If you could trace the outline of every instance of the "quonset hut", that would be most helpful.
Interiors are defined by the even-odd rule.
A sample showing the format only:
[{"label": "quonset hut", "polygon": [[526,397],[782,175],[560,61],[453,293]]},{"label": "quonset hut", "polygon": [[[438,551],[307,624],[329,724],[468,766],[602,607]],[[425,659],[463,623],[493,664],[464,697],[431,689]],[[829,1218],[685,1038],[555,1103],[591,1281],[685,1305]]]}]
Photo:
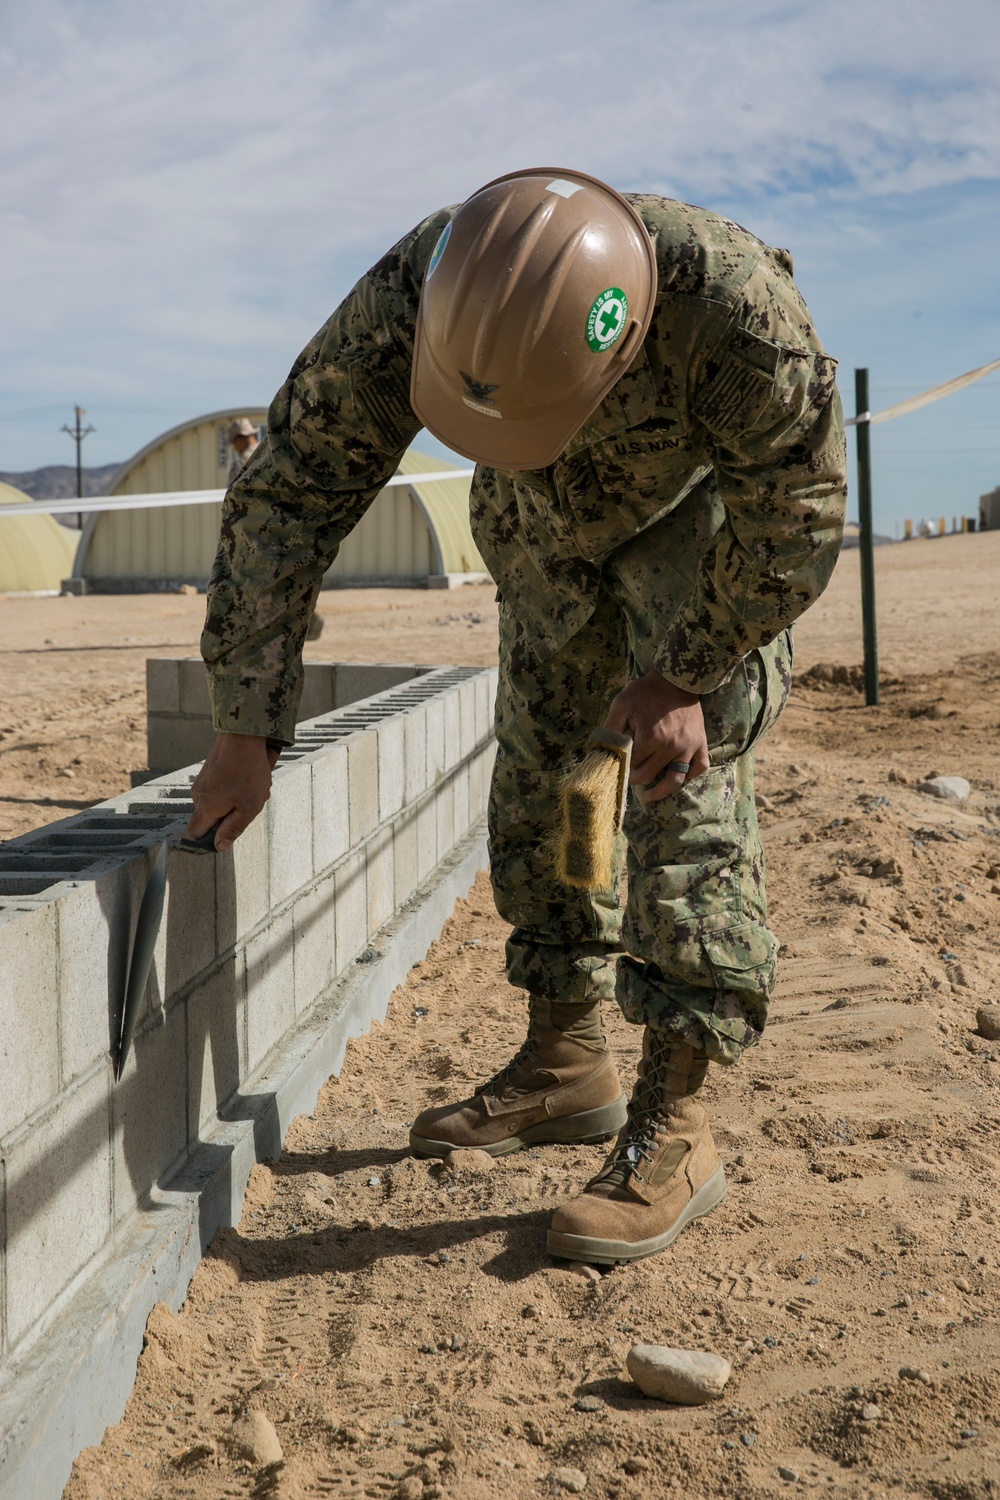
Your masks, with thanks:
[{"label": "quonset hut", "polygon": [[[324,587],[431,584],[443,587],[457,576],[486,576],[485,567],[472,538],[468,517],[469,479],[419,483],[419,474],[446,470],[455,466],[408,449],[399,468],[416,482],[383,489],[347,541],[324,579]],[[220,505],[208,504],[92,514],[84,529],[72,574],[88,592],[136,592],[172,589],[183,582],[205,587],[214,557],[219,529]],[[211,413],[175,427],[152,442],[121,467],[108,493],[116,495],[224,488],[232,455],[227,436],[230,422],[244,416],[263,429],[265,410],[241,408]]]},{"label": "quonset hut", "polygon": [[[40,513],[36,516],[20,515],[4,518],[0,508],[0,593],[59,592],[62,581],[71,569],[80,533],[60,526],[49,514]],[[5,483],[0,483],[0,505],[30,502],[32,498],[20,490]]]}]

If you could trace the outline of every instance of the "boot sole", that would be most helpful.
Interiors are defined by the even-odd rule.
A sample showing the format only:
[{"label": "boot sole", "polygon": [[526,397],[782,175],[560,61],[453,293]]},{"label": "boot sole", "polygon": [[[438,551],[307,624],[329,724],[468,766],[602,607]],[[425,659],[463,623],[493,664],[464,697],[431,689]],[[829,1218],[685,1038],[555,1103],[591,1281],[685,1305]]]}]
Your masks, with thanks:
[{"label": "boot sole", "polygon": [[503,1156],[531,1146],[543,1144],[590,1144],[605,1141],[616,1135],[626,1120],[627,1102],[623,1093],[614,1103],[572,1115],[541,1122],[503,1140],[490,1143],[460,1143],[440,1141],[420,1136],[411,1131],[409,1138],[411,1150],[419,1156],[445,1157],[455,1150],[464,1149],[482,1150],[491,1156]]},{"label": "boot sole", "polygon": [[556,1257],[590,1264],[609,1265],[625,1264],[657,1253],[669,1247],[690,1224],[711,1212],[725,1200],[727,1189],[723,1167],[721,1163],[710,1179],[694,1194],[686,1207],[669,1229],[659,1235],[640,1241],[633,1242],[604,1239],[549,1230],[546,1243],[548,1251]]}]

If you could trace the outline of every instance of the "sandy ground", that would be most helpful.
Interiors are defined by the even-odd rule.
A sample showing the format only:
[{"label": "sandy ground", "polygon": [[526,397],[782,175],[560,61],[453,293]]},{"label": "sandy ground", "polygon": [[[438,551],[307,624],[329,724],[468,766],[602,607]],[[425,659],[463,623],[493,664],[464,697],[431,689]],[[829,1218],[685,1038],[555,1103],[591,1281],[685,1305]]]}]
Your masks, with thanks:
[{"label": "sandy ground", "polygon": [[[505,1060],[522,1036],[524,1001],[504,985],[502,925],[482,878],[428,957],[395,994],[385,1027],[351,1045],[342,1076],[325,1086],[314,1115],[294,1122],[281,1159],[255,1168],[241,1225],[217,1236],[179,1315],[156,1309],[125,1418],[77,1462],[66,1499],[368,1495],[420,1500],[568,1494],[763,1498],[803,1487],[838,1496],[980,1500],[1000,1494],[1000,1343],[997,1314],[1000,1047],[976,1035],[976,1006],[999,999],[1000,797],[996,783],[1000,717],[997,592],[1000,535],[880,549],[878,562],[885,686],[881,708],[866,710],[853,687],[805,674],[758,760],[773,921],[783,944],[782,980],[765,1040],[736,1070],[713,1070],[706,1088],[729,1181],[729,1199],[662,1256],[596,1277],[569,1270],[546,1257],[543,1235],[550,1209],[600,1165],[602,1148],[542,1148],[504,1159],[485,1175],[453,1174],[406,1153],[406,1125],[420,1107],[463,1094]],[[0,793],[29,792],[36,821],[62,814],[38,798],[61,795],[70,745],[89,796],[117,790],[126,767],[141,764],[142,657],[194,645],[198,600],[6,601],[4,645],[19,666],[6,719],[34,742],[0,756]],[[467,589],[447,596],[327,594],[328,632],[315,655],[486,661],[492,648],[489,594]],[[674,1408],[641,1398],[625,1376],[624,1356],[636,1340],[713,1350],[734,1363],[724,1398],[704,1408]],[[856,555],[845,555],[829,592],[799,629],[799,667],[857,662]],[[234,1448],[233,1425],[245,1408],[264,1412],[278,1431],[284,1463],[254,1465]],[[956,809],[919,793],[916,782],[935,771],[964,774],[974,786],[969,803]],[[610,1012],[607,1020],[626,1077],[634,1067],[638,1034]],[[85,720],[113,692],[98,739]],[[80,655],[55,657],[56,622]]]},{"label": "sandy ground", "polygon": [[[167,595],[25,598],[0,595],[0,839],[28,830],[128,788],[130,771],[145,767],[145,659],[152,656],[197,655],[204,598]],[[881,547],[876,553],[881,665],[890,674],[948,670],[959,657],[1000,648],[1000,532]],[[403,590],[348,590],[324,592],[318,606],[326,624],[322,638],[306,646],[306,659],[488,664],[497,658],[493,587],[471,586],[449,591]],[[799,670],[821,661],[855,664],[862,660],[857,550],[843,553],[827,593],[795,628]]]},{"label": "sandy ground", "polygon": [[[31,598],[0,595],[0,837],[10,838],[129,788],[129,772],[146,766],[145,665],[147,658],[198,655],[205,597],[161,594],[83,597]],[[325,621],[323,637],[306,645],[305,660],[390,661],[480,665],[496,661],[496,610],[493,586],[470,586],[451,591],[396,589],[328,591],[321,596],[319,611]]]}]

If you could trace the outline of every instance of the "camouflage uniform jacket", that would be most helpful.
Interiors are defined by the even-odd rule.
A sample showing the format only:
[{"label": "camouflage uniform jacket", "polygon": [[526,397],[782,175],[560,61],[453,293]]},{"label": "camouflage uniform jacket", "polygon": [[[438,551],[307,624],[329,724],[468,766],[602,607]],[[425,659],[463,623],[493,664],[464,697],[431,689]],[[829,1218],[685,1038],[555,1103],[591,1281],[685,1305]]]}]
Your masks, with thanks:
[{"label": "camouflage uniform jacket", "polygon": [[[668,563],[661,545],[636,588],[662,603],[663,637],[655,663],[668,679],[696,693],[722,684],[743,657],[784,630],[825,588],[840,546],[845,498],[845,444],[833,359],[826,355],[791,276],[791,259],[719,215],[653,195],[631,196],[657,247],[658,289],[652,324],[640,352],[555,465],[544,471],[507,473],[480,466],[472,487],[471,512],[475,539],[500,589],[542,660],[560,648],[592,615],[607,556],[674,510],[698,485],[706,502],[685,506],[669,534]],[[267,434],[227,493],[202,645],[211,678],[216,729],[292,739],[301,683],[301,646],[320,578],[419,430],[408,400],[415,324],[423,272],[451,209],[443,209],[405,236],[360,282],[301,354],[269,410]]]}]

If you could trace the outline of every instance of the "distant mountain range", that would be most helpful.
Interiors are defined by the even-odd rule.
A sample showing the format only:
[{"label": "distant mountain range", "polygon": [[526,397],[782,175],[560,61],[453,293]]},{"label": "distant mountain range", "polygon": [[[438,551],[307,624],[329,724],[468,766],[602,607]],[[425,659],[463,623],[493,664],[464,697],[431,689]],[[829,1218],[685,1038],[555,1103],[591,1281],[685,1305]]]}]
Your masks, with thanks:
[{"label": "distant mountain range", "polygon": [[[20,490],[35,500],[72,498],[76,496],[76,468],[70,465],[52,465],[25,472],[0,472],[0,481]],[[121,466],[118,462],[106,465],[82,468],[83,496],[98,496],[107,494],[113,478]]]}]

